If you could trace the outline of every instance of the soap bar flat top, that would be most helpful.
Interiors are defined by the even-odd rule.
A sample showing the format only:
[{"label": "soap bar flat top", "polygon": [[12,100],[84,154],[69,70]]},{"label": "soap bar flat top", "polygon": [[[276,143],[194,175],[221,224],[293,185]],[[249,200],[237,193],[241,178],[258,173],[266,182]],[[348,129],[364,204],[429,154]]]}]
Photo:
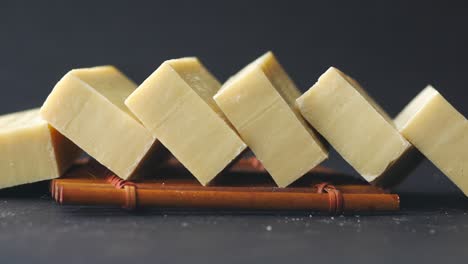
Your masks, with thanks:
[{"label": "soap bar flat top", "polygon": [[42,119],[39,114],[39,109],[33,109],[0,116],[0,188],[10,187],[59,177],[73,162],[81,153],[80,149],[49,126],[47,122]]},{"label": "soap bar flat top", "polygon": [[401,136],[390,117],[364,90],[355,80],[335,68],[331,67],[324,73],[312,87],[297,100],[297,105],[303,115],[319,133],[323,135],[345,160],[352,165],[367,181],[374,181],[393,165],[411,148],[411,144]]},{"label": "soap bar flat top", "polygon": [[445,174],[450,179],[468,196],[468,120],[459,112],[435,89],[431,86],[428,86],[415,97],[401,112],[397,117],[395,122],[404,136]]},{"label": "soap bar flat top", "polygon": [[215,101],[228,118],[258,159],[264,166],[278,186],[286,187],[328,157],[328,151],[318,137],[308,125],[295,107],[294,103],[300,92],[272,53],[268,52],[244,68],[228,80],[214,97]]},{"label": "soap bar flat top", "polygon": [[193,57],[186,57],[188,58],[175,59],[166,61],[165,63],[169,64],[178,74],[200,97],[202,99],[219,115],[224,118],[224,114],[220,110],[213,99],[213,95],[214,96],[221,86],[220,82],[207,70],[197,58]]},{"label": "soap bar flat top", "polygon": [[90,155],[121,178],[126,179],[136,176],[137,169],[142,166],[152,148],[157,142],[153,136],[149,133],[126,106],[123,101],[136,89],[137,85],[129,79],[121,72],[113,66],[101,66],[98,67],[70,70],[57,84],[41,108],[41,115],[46,120],[56,129],[75,143]]},{"label": "soap bar flat top", "polygon": [[18,112],[4,115],[0,117],[0,133],[4,133],[11,132],[17,130],[24,129],[40,125],[47,125],[47,122],[40,117],[39,112],[39,108],[35,109],[32,109]]},{"label": "soap bar flat top", "polygon": [[[402,130],[412,125],[412,121],[416,120],[418,114],[423,114],[419,112],[423,110],[427,107],[431,108],[430,107],[430,103],[436,101],[434,100],[439,100],[444,99],[446,106],[452,107],[452,113],[457,115],[461,115],[443,98],[436,89],[429,85],[424,89],[409,103],[405,107],[397,116],[395,119],[395,124],[398,129]],[[436,112],[432,114],[437,114]]]},{"label": "soap bar flat top", "polygon": [[[246,104],[255,104],[256,101],[267,108],[277,102],[274,101],[282,101],[286,103],[290,109],[297,117],[297,121],[301,122],[304,128],[314,137],[316,136],[306,123],[295,106],[295,100],[302,94],[283,68],[279,63],[275,56],[272,52],[267,52],[246,66],[236,74],[227,80],[218,93],[214,96],[215,100],[220,101],[224,98],[229,99],[230,94],[234,94],[237,96],[230,98],[233,102],[241,99]],[[251,112],[252,110],[265,111],[261,106],[255,109],[238,107],[235,111],[230,111],[229,115],[229,119],[240,126],[247,122],[245,116],[257,116],[259,112]],[[251,90],[246,89],[248,83],[262,85],[263,80],[269,84],[266,89],[260,89],[256,86]],[[267,94],[261,92],[270,92],[269,96],[265,98],[261,98]]]},{"label": "soap bar flat top", "polygon": [[96,67],[71,70],[69,74],[76,77],[91,88],[96,90],[100,94],[106,98],[110,102],[121,109],[121,110],[134,117],[133,114],[124,103],[125,99],[136,89],[137,85],[131,80],[113,66],[98,66]]},{"label": "soap bar flat top", "polygon": [[196,57],[167,60],[152,74],[126,99],[125,103],[144,125],[197,179],[203,185],[207,185],[246,148],[246,146],[212,98],[222,85],[203,65]]}]

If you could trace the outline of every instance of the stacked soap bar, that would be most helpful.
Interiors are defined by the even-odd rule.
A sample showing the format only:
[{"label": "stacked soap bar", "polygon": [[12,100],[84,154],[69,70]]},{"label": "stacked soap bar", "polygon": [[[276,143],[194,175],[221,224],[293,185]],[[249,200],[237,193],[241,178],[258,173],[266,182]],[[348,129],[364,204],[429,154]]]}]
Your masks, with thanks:
[{"label": "stacked soap bar", "polygon": [[294,105],[294,101],[299,97],[300,92],[271,52],[270,51],[247,66],[228,80],[214,97],[215,101],[237,130],[243,139],[271,175],[279,187],[286,187],[328,157],[328,151],[314,132],[306,123]]},{"label": "stacked soap bar", "polygon": [[297,105],[304,117],[338,152],[349,163],[368,181],[388,185],[400,180],[402,176],[408,174],[416,165],[420,155],[413,149],[411,144],[399,133],[392,120],[385,112],[363,89],[356,81],[337,69],[332,67],[324,73],[312,87],[297,100]]},{"label": "stacked soap bar", "polygon": [[197,58],[181,58],[165,62],[134,91],[127,99],[125,103],[151,133],[154,137],[158,138],[173,155],[196,177],[203,186],[211,181],[247,147],[231,126],[212,98],[222,85],[201,63]]},{"label": "stacked soap bar", "polygon": [[81,153],[80,149],[54,129],[49,126],[47,122],[40,118],[39,113],[39,108],[0,116],[0,169],[1,173],[0,180],[0,188],[5,188],[59,177],[73,162]]},{"label": "stacked soap bar", "polygon": [[403,135],[445,174],[468,196],[468,120],[460,113],[441,95],[432,86],[428,86],[408,104],[396,118],[395,123]]},{"label": "stacked soap bar", "polygon": [[157,140],[149,133],[124,104],[124,100],[136,89],[137,85],[114,67],[110,66],[97,67],[73,70],[67,73],[56,85],[41,109],[41,116],[56,129],[121,178],[128,179],[150,172],[146,168],[156,164],[152,162],[159,154],[159,145]]},{"label": "stacked soap bar", "polygon": [[222,85],[197,58],[183,58],[166,61],[138,87],[115,67],[105,66],[72,70],[58,82],[40,110],[36,109],[0,117],[0,168],[4,177],[0,177],[0,188],[59,177],[83,150],[121,178],[129,179],[154,173],[164,155],[162,144],[195,176],[202,185],[207,185],[249,146],[279,187],[286,187],[327,158],[328,150],[322,136],[369,182],[386,187],[395,185],[416,166],[424,154],[468,195],[468,126],[466,118],[451,105],[432,87],[425,88],[393,121],[354,79],[335,68],[328,69],[308,91],[302,95],[274,55],[268,52],[244,68]]}]

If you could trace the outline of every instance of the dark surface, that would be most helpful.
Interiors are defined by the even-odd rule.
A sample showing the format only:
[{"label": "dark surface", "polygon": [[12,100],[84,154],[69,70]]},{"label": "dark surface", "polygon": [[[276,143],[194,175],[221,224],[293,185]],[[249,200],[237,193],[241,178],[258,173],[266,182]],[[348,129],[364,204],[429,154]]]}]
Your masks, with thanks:
[{"label": "dark surface", "polygon": [[[361,82],[369,92],[393,116],[427,84],[431,83],[466,116],[468,112],[466,78],[468,67],[468,5],[466,1],[169,1],[15,1],[1,0],[0,5],[0,114],[40,106],[56,82],[71,68],[109,64],[115,64],[137,82],[141,82],[166,59],[184,56],[198,56],[222,82],[266,50],[273,50],[303,92],[331,65],[337,66]],[[413,194],[402,200],[409,204],[400,214],[383,216],[337,217],[282,214],[248,214],[213,212],[163,212],[153,211],[134,215],[117,210],[59,207],[47,198],[18,198],[17,194],[29,191],[15,189],[8,192],[9,198],[0,198],[0,263],[77,263],[101,261],[108,263],[159,262],[183,262],[204,263],[208,260],[229,263],[246,261],[253,262],[289,263],[293,260],[310,263],[318,261],[325,262],[402,263],[464,263],[467,258],[468,219],[465,199],[433,195],[446,193],[460,197],[460,191],[439,171],[426,160],[397,190]],[[347,172],[354,172],[336,153],[332,153],[326,165]],[[415,196],[414,193],[430,193],[430,196]]]},{"label": "dark surface", "polygon": [[137,213],[130,213],[117,209],[74,207],[60,207],[44,196],[40,199],[22,198],[0,199],[0,258],[2,263],[93,263],[209,263],[290,263],[295,262],[310,263],[463,263],[468,257],[467,245],[468,229],[468,211],[465,205],[437,208],[415,209],[411,207],[392,215],[327,216],[307,213],[294,214],[288,213],[274,213],[162,211],[156,210]]},{"label": "dark surface", "polygon": [[321,262],[326,263],[442,263],[463,263],[468,256],[467,246],[468,228],[468,202],[464,196],[445,195],[401,194],[402,211],[390,214],[367,214],[336,216],[307,212],[251,212],[233,211],[151,210],[131,212],[116,208],[60,206],[50,199],[47,193],[48,182],[34,184],[0,191],[0,263],[83,263],[87,261],[94,263],[208,263],[288,263],[292,261],[303,263]]}]

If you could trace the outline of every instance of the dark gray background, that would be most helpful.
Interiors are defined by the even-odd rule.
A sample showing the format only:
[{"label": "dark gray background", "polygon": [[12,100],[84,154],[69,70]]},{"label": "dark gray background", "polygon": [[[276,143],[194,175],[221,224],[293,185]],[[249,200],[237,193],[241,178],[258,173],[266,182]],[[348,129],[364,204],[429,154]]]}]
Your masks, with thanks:
[{"label": "dark gray background", "polygon": [[[26,2],[1,0],[0,8],[0,112],[4,113],[39,106],[57,81],[69,70],[76,67],[115,64],[137,82],[141,82],[166,59],[184,56],[198,56],[217,77],[223,81],[253,59],[268,50],[273,50],[301,89],[305,90],[331,65],[337,66],[360,81],[384,108],[393,116],[427,84],[431,83],[466,116],[467,112],[466,73],[468,69],[468,3],[446,1],[229,1],[146,1],[34,1]],[[129,213],[118,209],[57,206],[47,195],[47,182],[0,191],[0,263],[180,263],[263,263],[315,262],[330,263],[461,263],[467,259],[468,215],[466,198],[430,162],[425,162],[398,188],[402,193],[402,211],[394,214],[340,216],[333,217],[302,212],[229,212],[171,211],[157,210]],[[334,152],[326,165],[351,172],[351,168]]]},{"label": "dark gray background", "polygon": [[[360,81],[384,108],[393,116],[428,83],[432,84],[466,116],[467,112],[467,93],[466,78],[468,67],[468,7],[463,2],[437,1],[260,1],[86,1],[0,1],[0,79],[2,94],[0,98],[0,112],[4,113],[39,106],[62,75],[72,68],[108,64],[115,64],[139,84],[166,59],[184,56],[198,56],[222,82],[246,64],[269,49],[274,51],[286,69],[302,90],[308,89],[325,69],[333,64]],[[399,189],[406,191],[429,192],[459,192],[438,170],[426,161]],[[351,168],[335,153],[326,164],[352,173]]]}]

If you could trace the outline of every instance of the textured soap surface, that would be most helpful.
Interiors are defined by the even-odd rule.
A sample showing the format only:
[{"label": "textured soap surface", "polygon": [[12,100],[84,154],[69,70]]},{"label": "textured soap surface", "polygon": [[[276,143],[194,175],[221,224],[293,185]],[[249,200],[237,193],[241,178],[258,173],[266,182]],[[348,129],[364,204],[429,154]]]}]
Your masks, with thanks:
[{"label": "textured soap surface", "polygon": [[[379,177],[396,177],[401,178],[405,171],[398,169],[398,175],[389,174],[389,169],[396,166],[413,151],[411,144],[401,135],[394,125],[393,121],[377,103],[367,94],[357,82],[337,69],[332,67],[326,71],[312,87],[297,100],[297,105],[304,117],[337,151],[359,173],[369,182],[380,180]],[[407,173],[415,166],[408,166]]]},{"label": "textured soap surface", "polygon": [[80,149],[50,126],[39,116],[39,108],[0,116],[0,189],[59,177],[73,162],[81,153]]},{"label": "textured soap surface", "polygon": [[198,180],[201,184],[206,185],[211,181],[247,147],[231,126],[212,98],[221,86],[219,82],[202,64],[197,58],[182,58],[166,61],[129,96],[125,103],[153,135],[158,138],[161,142]]},{"label": "textured soap surface", "polygon": [[124,104],[124,100],[136,89],[137,85],[130,80],[113,66],[103,66],[99,67],[78,69],[68,72],[56,85],[41,109],[41,116],[51,124],[57,130],[118,176],[124,179],[132,178],[148,172],[140,170],[141,167],[149,168],[145,162],[150,162],[157,154],[158,143],[155,139],[134,116]]},{"label": "textured soap surface", "polygon": [[430,160],[468,196],[468,120],[459,112],[436,90],[432,86],[428,86],[409,103],[397,117],[395,122],[404,137],[406,138]]},{"label": "textured soap surface", "polygon": [[313,131],[308,126],[294,105],[294,101],[301,93],[270,51],[247,66],[228,80],[214,97],[216,102],[232,123],[241,136],[270,174],[278,186],[283,187],[287,186],[328,157],[328,151]]}]

